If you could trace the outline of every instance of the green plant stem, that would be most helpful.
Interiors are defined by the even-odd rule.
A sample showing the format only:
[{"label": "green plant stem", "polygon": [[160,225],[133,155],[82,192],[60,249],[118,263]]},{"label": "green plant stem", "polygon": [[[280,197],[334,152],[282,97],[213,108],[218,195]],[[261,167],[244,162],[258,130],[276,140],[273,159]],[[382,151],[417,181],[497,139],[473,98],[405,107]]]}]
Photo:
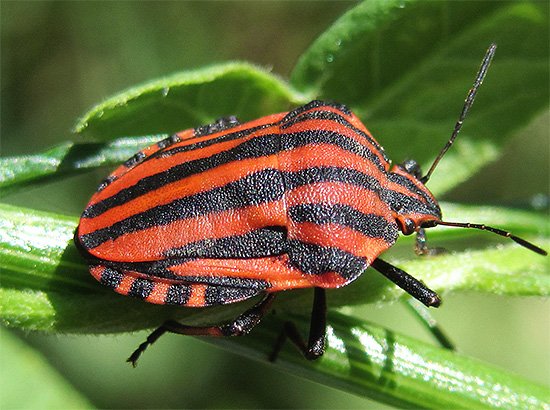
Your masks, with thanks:
[{"label": "green plant stem", "polygon": [[[328,319],[328,350],[322,358],[314,362],[308,362],[291,346],[283,350],[276,364],[280,368],[314,381],[400,407],[429,408],[496,408],[525,409],[544,408],[550,397],[548,389],[474,359],[446,349],[435,347],[369,323],[332,311]],[[211,341],[234,352],[265,361],[282,324],[280,319],[271,318],[268,323],[264,323],[253,330],[252,334],[237,340],[219,340]],[[292,318],[303,330],[308,328],[308,318],[297,316]]]}]

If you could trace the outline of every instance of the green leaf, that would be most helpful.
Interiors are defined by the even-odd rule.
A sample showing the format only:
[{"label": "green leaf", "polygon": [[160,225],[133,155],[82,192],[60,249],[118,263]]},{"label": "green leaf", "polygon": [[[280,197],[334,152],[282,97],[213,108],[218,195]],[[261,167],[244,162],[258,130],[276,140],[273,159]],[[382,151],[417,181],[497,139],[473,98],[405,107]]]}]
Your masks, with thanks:
[{"label": "green leaf", "polygon": [[[4,330],[1,335],[0,361],[2,365],[0,371],[0,384],[2,388],[2,393],[0,397],[0,407],[4,409],[51,409],[60,408],[83,409],[94,408],[91,404],[83,397],[38,353],[9,332]],[[32,385],[32,391],[28,390]]]},{"label": "green leaf", "polygon": [[[317,84],[305,92],[351,104],[364,119],[395,162],[412,157],[427,165],[431,162],[449,135],[482,54],[479,43],[496,41],[500,44],[494,63],[460,137],[441,163],[430,182],[430,190],[438,196],[467,179],[484,165],[498,157],[507,137],[522,129],[533,116],[548,105],[548,83],[547,45],[543,41],[548,15],[544,4],[511,4],[493,3],[481,4],[435,2],[369,1],[360,4],[345,15],[320,37],[302,57],[294,70],[292,83],[303,90],[306,84]],[[236,114],[244,121],[307,101],[307,97],[271,74],[245,63],[229,63],[190,72],[181,73],[132,88],[108,99],[85,114],[75,129],[80,132],[103,140],[120,136],[175,131],[209,122],[218,117]],[[88,168],[121,160],[130,156],[132,149],[142,146],[138,140],[122,140],[111,145],[86,145],[67,143],[42,154],[3,159],[0,169],[0,189],[22,187],[34,177],[61,175],[68,170]],[[440,37],[441,32],[453,33],[434,50],[433,39]],[[440,18],[428,17],[453,15],[452,23]],[[426,141],[439,141],[434,148],[427,149]],[[422,20],[413,30],[406,22]],[[378,74],[365,75],[365,69],[378,70]],[[157,137],[141,137],[145,144]],[[517,35],[508,35],[512,27]],[[405,59],[415,64],[401,64]]]},{"label": "green leaf", "polygon": [[[407,32],[412,28],[406,24],[408,13],[415,1],[390,0],[363,1],[339,18],[329,29],[325,30],[301,56],[291,74],[291,83],[297,88],[306,92],[324,95],[333,93],[334,97],[355,97],[347,103],[351,103],[366,97],[363,92],[367,82],[373,85],[383,86],[387,81],[383,81],[383,75],[388,72],[380,67],[384,60],[378,60],[381,52],[384,56],[389,53],[379,45],[380,41],[396,43],[397,39],[406,40],[402,33],[408,33],[411,39],[417,39],[419,30],[413,27],[413,32]],[[410,55],[415,55],[414,51],[428,47],[421,41],[410,41],[409,46],[414,47]],[[430,24],[439,25],[439,19],[426,19]],[[387,69],[397,71],[397,67],[389,66]],[[398,76],[398,74],[392,74],[389,78]]]},{"label": "green leaf", "polygon": [[0,314],[5,325],[12,327],[33,330],[60,331],[76,333],[101,333],[134,330],[157,325],[159,318],[175,309],[158,306],[151,306],[147,309],[143,309],[143,303],[127,298],[118,297],[98,284],[88,273],[87,265],[74,247],[73,237],[77,222],[76,218],[42,212],[0,204],[0,268],[2,272],[2,283],[0,289]]},{"label": "green leaf", "polygon": [[0,158],[0,194],[12,193],[36,183],[50,181],[54,179],[103,166],[119,164],[130,157],[138,151],[166,137],[164,134],[145,137],[120,138],[108,143],[82,143],[66,142],[39,154]]},{"label": "green leaf", "polygon": [[417,2],[385,1],[364,1],[344,15],[303,54],[292,75],[291,83],[297,88],[326,99],[333,99],[350,105],[366,123],[393,160],[399,162],[407,158],[414,158],[425,166],[429,165],[450,135],[485,49],[492,41],[498,44],[496,56],[455,147],[449,152],[429,184],[434,193],[441,194],[465,180],[488,162],[496,158],[506,139],[524,127],[537,114],[548,106],[549,73],[548,58],[548,3],[469,2]]},{"label": "green leaf", "polygon": [[[8,326],[31,330],[58,331],[77,333],[97,333],[126,331],[152,327],[169,317],[185,319],[191,325],[196,319],[203,324],[234,317],[245,308],[240,304],[203,309],[182,309],[178,307],[152,306],[141,301],[118,295],[111,290],[101,286],[89,275],[86,264],[75,249],[72,239],[77,222],[75,218],[0,204],[0,268],[3,272],[0,293],[0,312],[3,323]],[[507,295],[550,295],[550,279],[546,273],[546,259],[513,244],[506,244],[474,250],[467,250],[432,258],[413,259],[393,258],[399,265],[427,283],[437,291],[473,290]],[[368,270],[354,284],[330,293],[330,307],[398,300],[404,293],[376,272]],[[480,209],[486,223],[498,222],[505,227],[517,223],[521,223],[521,233],[528,236],[540,234],[549,225],[539,215],[496,208]],[[280,295],[281,305],[292,310],[309,304],[308,291],[295,291]],[[440,229],[435,237],[438,243],[445,239],[447,244],[453,244],[452,239],[456,239],[457,229]],[[537,243],[550,248],[550,241],[540,238]],[[475,213],[475,207],[469,211]]]},{"label": "green leaf", "polygon": [[245,63],[233,62],[179,73],[134,87],[120,93],[95,106],[81,118],[75,128],[76,132],[102,140],[124,136],[171,133],[209,123],[220,117],[235,115],[242,121],[246,121],[279,111],[287,110],[291,105],[301,104],[307,100],[301,93],[297,92],[277,77],[258,67]]}]

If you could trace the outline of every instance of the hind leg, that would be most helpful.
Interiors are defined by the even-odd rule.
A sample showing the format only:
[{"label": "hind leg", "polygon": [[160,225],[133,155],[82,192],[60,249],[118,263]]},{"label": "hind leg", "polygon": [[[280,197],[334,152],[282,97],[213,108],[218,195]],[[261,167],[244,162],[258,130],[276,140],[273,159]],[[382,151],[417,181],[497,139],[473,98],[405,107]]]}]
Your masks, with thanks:
[{"label": "hind leg", "polygon": [[219,326],[210,326],[200,327],[184,325],[172,320],[166,322],[150,334],[147,338],[131,355],[127,360],[135,367],[138,359],[148,346],[152,344],[161,336],[166,332],[196,336],[211,336],[215,337],[234,336],[239,336],[247,334],[258,324],[269,309],[275,296],[274,294],[267,294],[262,300],[239,316],[233,321],[227,324]]}]

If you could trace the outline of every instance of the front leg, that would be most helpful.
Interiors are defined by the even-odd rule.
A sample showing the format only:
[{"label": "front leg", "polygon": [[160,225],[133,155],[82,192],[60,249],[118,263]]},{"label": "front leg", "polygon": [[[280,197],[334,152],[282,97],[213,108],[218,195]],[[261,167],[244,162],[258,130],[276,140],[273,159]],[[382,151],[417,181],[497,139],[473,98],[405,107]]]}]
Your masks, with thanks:
[{"label": "front leg", "polygon": [[434,248],[427,247],[427,239],[426,234],[424,228],[419,228],[416,233],[415,253],[418,255],[427,256],[432,256],[444,253],[447,251],[443,248],[438,247]]},{"label": "front leg", "polygon": [[371,266],[409,294],[413,297],[421,302],[426,306],[431,307],[437,307],[440,305],[441,301],[437,293],[430,289],[420,281],[401,269],[378,258],[371,263]]}]

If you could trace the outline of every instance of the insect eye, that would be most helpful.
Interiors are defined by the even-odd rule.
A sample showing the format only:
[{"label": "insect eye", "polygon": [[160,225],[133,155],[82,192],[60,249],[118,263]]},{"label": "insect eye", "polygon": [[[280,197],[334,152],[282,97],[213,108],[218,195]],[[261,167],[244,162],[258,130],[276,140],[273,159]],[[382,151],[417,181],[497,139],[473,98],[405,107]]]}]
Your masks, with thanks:
[{"label": "insect eye", "polygon": [[402,168],[410,174],[419,179],[423,176],[422,175],[421,169],[419,165],[415,160],[410,159],[405,161],[401,164]]},{"label": "insect eye", "polygon": [[416,225],[414,221],[408,218],[404,218],[406,219],[399,219],[400,224],[401,226],[401,230],[404,235],[409,235],[415,232],[416,230]]}]

